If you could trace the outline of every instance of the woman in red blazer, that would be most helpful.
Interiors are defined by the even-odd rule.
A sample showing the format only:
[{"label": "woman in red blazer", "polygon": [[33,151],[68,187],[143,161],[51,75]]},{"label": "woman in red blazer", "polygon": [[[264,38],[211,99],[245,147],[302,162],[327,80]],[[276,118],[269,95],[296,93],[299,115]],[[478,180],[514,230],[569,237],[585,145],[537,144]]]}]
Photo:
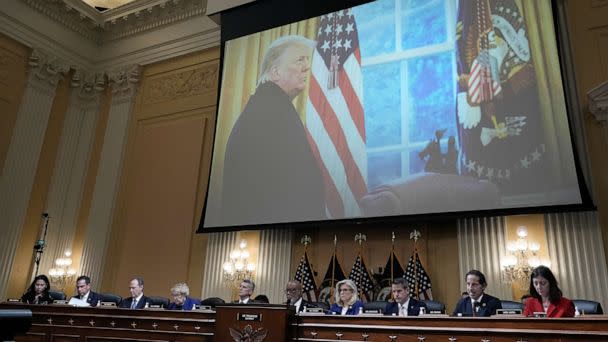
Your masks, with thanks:
[{"label": "woman in red blazer", "polygon": [[549,268],[545,266],[539,266],[532,271],[529,291],[531,296],[525,301],[524,316],[534,316],[534,312],[542,312],[546,313],[546,317],[574,317],[575,313],[575,308],[572,301],[562,296],[562,292],[559,288],[555,277]]}]

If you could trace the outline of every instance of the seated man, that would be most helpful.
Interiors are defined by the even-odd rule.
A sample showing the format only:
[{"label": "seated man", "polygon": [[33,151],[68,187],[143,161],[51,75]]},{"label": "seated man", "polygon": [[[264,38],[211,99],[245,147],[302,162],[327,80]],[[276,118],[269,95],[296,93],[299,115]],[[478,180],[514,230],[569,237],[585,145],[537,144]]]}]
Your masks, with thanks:
[{"label": "seated man", "polygon": [[143,278],[139,277],[135,277],[130,282],[130,293],[131,297],[126,298],[122,300],[119,306],[120,308],[141,309],[145,308],[149,300],[143,293],[144,283]]},{"label": "seated man", "polygon": [[487,286],[485,275],[477,270],[471,270],[466,275],[466,283],[469,296],[460,299],[453,312],[454,316],[488,317],[496,314],[496,310],[502,308],[501,301],[497,298],[484,293],[484,291]]},{"label": "seated man", "polygon": [[397,278],[392,281],[391,290],[394,301],[387,303],[384,312],[385,315],[407,316],[418,316],[420,312],[420,308],[426,308],[426,304],[423,302],[413,298],[410,298],[409,285],[405,278]]},{"label": "seated man", "polygon": [[173,301],[167,306],[166,310],[193,310],[194,306],[200,304],[200,301],[189,297],[189,288],[186,283],[179,283],[174,285],[171,289],[171,294]]},{"label": "seated man", "polygon": [[311,303],[310,303],[302,298],[302,285],[299,281],[295,280],[290,280],[286,285],[285,292],[287,300],[286,304],[295,306],[296,312],[303,312],[305,307],[312,307]]},{"label": "seated man", "polygon": [[248,304],[255,303],[255,302],[251,297],[255,289],[255,285],[253,281],[249,279],[244,279],[239,286],[239,300],[234,301],[233,303],[244,304]]},{"label": "seated man", "polygon": [[90,306],[94,307],[98,306],[101,301],[101,296],[95,292],[91,291],[91,287],[90,283],[91,283],[90,277],[83,275],[77,278],[76,287],[78,295],[71,298],[78,299],[89,304]]}]

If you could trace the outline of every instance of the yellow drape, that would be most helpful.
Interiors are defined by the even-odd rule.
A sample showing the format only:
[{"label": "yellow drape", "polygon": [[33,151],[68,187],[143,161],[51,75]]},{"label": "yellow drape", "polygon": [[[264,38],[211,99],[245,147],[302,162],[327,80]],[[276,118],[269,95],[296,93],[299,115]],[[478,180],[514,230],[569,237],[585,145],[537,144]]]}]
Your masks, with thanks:
[{"label": "yellow drape", "polygon": [[576,179],[575,168],[567,169],[563,167],[562,155],[567,151],[571,150],[571,143],[569,137],[569,127],[566,117],[558,114],[566,112],[564,95],[557,51],[557,44],[554,35],[554,25],[550,1],[529,1],[515,0],[525,19],[533,63],[536,73],[541,113],[541,122],[544,129],[544,138],[547,148],[547,156],[550,161],[549,166],[553,170],[548,174],[555,174],[554,184],[561,184],[568,179]]},{"label": "yellow drape", "polygon": [[[212,179],[217,181],[211,183],[209,193],[219,200],[221,195],[221,189],[225,149],[227,141],[234,124],[250,97],[254,92],[257,84],[260,66],[267,48],[273,41],[282,36],[289,35],[300,35],[310,39],[315,39],[317,30],[317,17],[242,37],[226,43],[221,88],[222,92],[219,105],[213,162]],[[304,123],[306,100],[308,96],[308,86],[306,90],[294,99],[294,104]]]}]

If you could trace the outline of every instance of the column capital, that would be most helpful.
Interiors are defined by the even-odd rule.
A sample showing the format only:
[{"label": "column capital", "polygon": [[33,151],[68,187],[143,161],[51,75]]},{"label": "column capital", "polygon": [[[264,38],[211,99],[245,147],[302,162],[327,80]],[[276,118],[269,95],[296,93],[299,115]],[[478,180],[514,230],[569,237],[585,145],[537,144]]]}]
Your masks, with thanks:
[{"label": "column capital", "polygon": [[30,81],[39,81],[38,83],[55,87],[67,72],[71,69],[68,63],[49,53],[40,49],[34,49],[28,59],[28,64],[30,77]]},{"label": "column capital", "polygon": [[98,98],[100,93],[105,89],[106,85],[105,74],[101,72],[96,73],[92,73],[81,69],[76,69],[73,74],[70,85],[77,94],[78,98],[85,101],[92,101]]},{"label": "column capital", "polygon": [[114,71],[108,72],[108,78],[110,83],[113,101],[130,100],[135,95],[140,79],[141,69],[141,65],[130,65],[130,66]]}]

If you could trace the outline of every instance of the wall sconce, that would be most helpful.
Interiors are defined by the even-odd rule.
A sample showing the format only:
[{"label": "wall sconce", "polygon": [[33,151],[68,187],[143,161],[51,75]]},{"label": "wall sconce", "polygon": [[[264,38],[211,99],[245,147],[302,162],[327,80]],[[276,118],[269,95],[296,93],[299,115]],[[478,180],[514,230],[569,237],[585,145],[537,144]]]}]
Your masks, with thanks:
[{"label": "wall sconce", "polygon": [[223,272],[224,281],[233,287],[238,286],[241,281],[247,279],[253,279],[255,268],[255,264],[249,261],[250,253],[246,248],[248,243],[243,239],[239,244],[238,248],[230,252],[230,259],[223,264]]},{"label": "wall sconce", "polygon": [[58,289],[59,289],[64,293],[65,285],[73,281],[76,274],[76,270],[71,267],[72,263],[71,255],[71,251],[67,250],[64,254],[64,258],[57,258],[55,261],[55,265],[56,267],[49,270],[50,282]]},{"label": "wall sconce", "polygon": [[517,241],[510,241],[507,245],[507,249],[508,255],[502,258],[502,272],[503,280],[508,283],[518,283],[523,291],[528,288],[531,274],[534,268],[542,264],[549,266],[549,262],[545,261],[541,261],[537,254],[540,250],[540,244],[536,242],[529,242],[527,238],[528,232],[526,226],[521,226],[517,228]]}]

